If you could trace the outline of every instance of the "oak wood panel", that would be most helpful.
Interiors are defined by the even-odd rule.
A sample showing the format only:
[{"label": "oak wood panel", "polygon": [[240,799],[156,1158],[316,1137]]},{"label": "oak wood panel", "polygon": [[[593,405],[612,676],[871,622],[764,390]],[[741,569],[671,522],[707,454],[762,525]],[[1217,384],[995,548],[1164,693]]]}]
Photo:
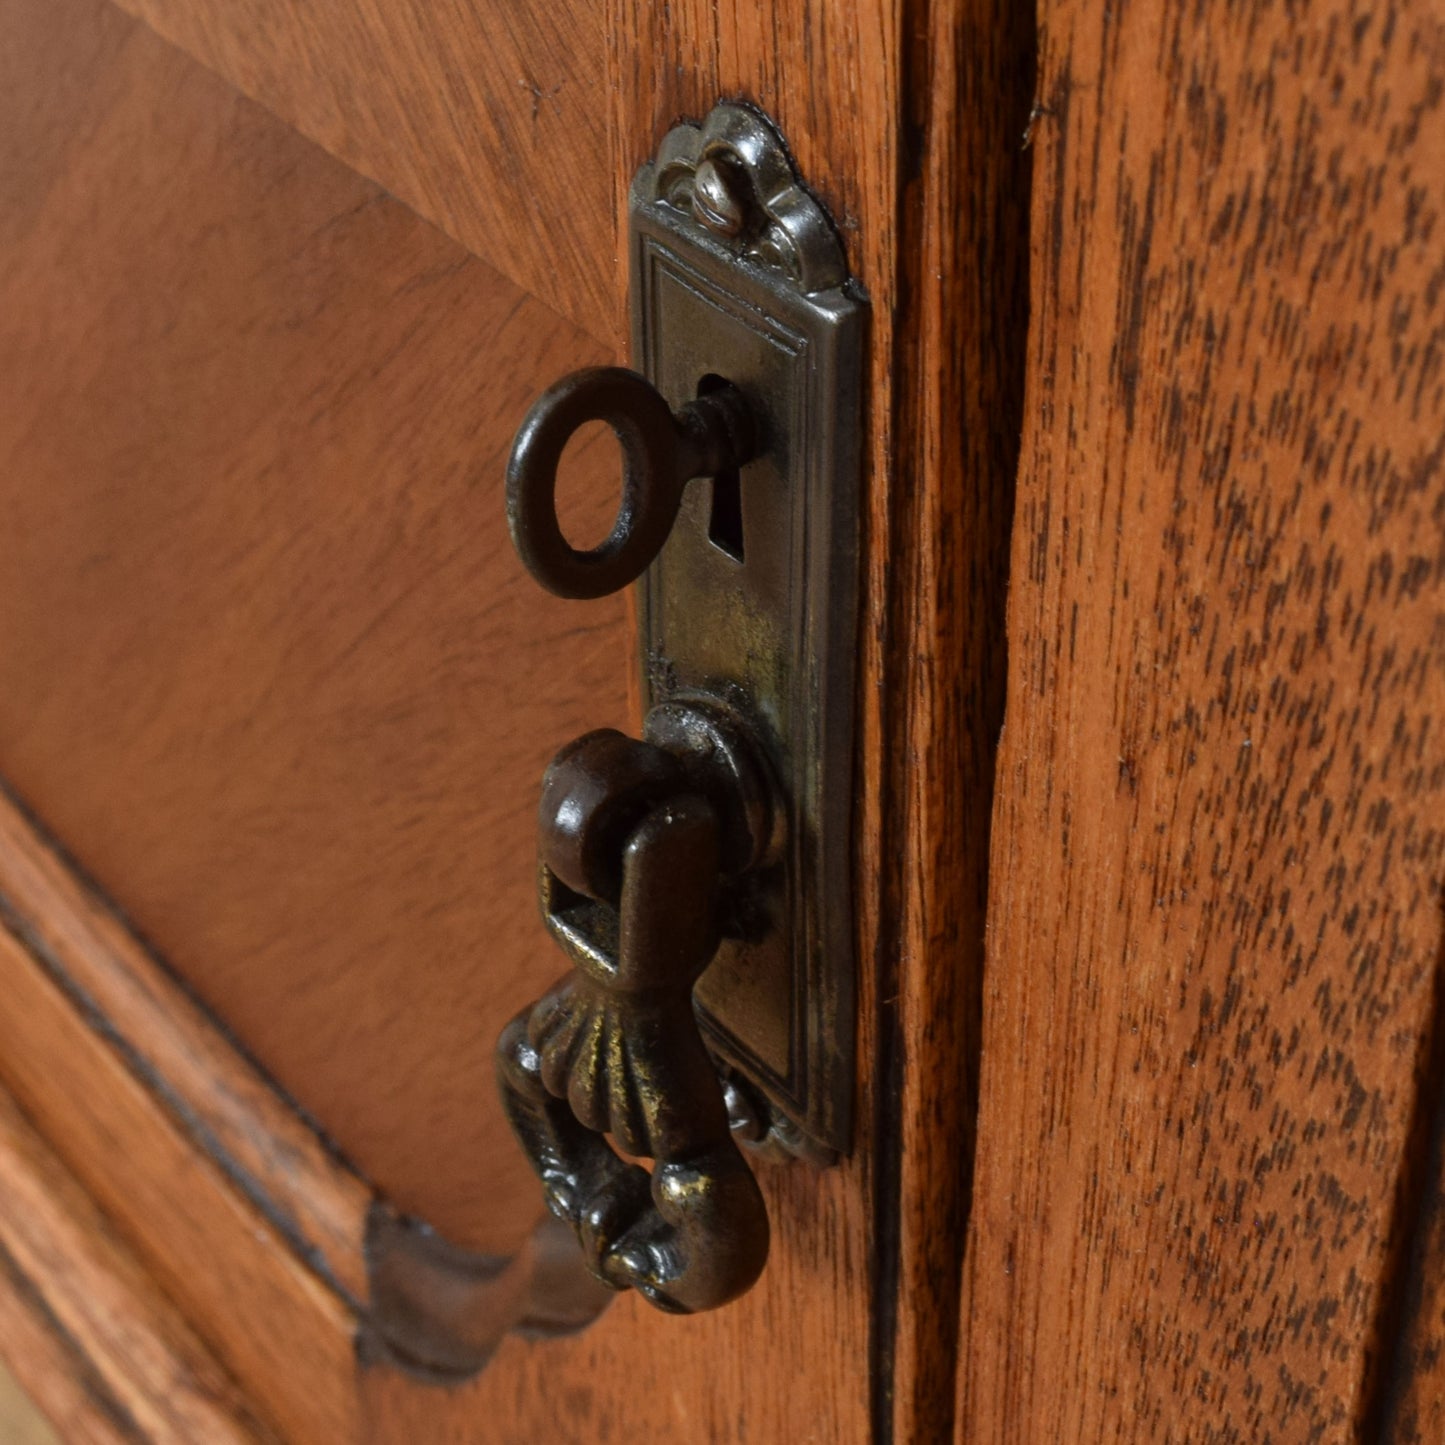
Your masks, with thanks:
[{"label": "oak wood panel", "polygon": [[291,1240],[294,1249],[351,1301],[365,1301],[368,1289],[362,1248],[372,1191],[334,1156],[308,1125],[247,1062],[193,996],[139,947],[119,918],[82,885],[9,800],[0,795],[0,919],[54,974],[68,993],[123,1047],[132,1071],[152,1082],[186,1122],[196,1145],[227,1161],[229,1170]]},{"label": "oak wood panel", "polygon": [[[938,40],[922,8],[859,10],[844,27],[812,6],[618,13],[610,25],[617,78],[618,185],[678,112],[701,113],[720,92],[749,94],[777,113],[805,169],[836,211],[875,305],[868,492],[868,608],[862,648],[874,685],[863,698],[859,863],[863,955],[861,1128],[855,1159],[825,1177],[768,1175],[777,1242],[767,1281],[755,1296],[714,1319],[666,1321],[624,1299],[600,1327],[568,1343],[511,1342],[476,1385],[441,1396],[376,1369],[363,1382],[375,1439],[572,1437],[583,1420],[596,1439],[649,1428],[693,1431],[693,1438],[741,1439],[750,1430],[803,1439],[924,1438],[948,1415],[948,1391],[936,1388],[951,1358],[954,1271],[939,1267],[937,1228],[956,1223],[962,1194],[955,1168],[968,1106],[933,1115],[940,1078],[952,1084],[966,1033],[975,943],[967,937],[983,864],[980,805],[961,788],[929,789],[930,769],[987,754],[973,738],[940,739],[932,719],[958,715],[960,696],[988,697],[996,660],[944,645],[954,631],[933,600],[939,579],[973,566],[995,582],[1009,415],[1017,414],[998,332],[985,324],[971,354],[981,394],[968,425],[997,426],[963,465],[949,451],[964,428],[950,409],[965,384],[964,369],[931,372],[949,342],[948,308],[963,303],[947,283],[918,296],[919,255],[944,251],[950,215],[968,206],[967,256],[981,259],[1007,243],[1009,217],[993,214],[1016,180],[994,174],[975,192],[971,160],[996,154],[1003,135],[1023,122],[971,87],[994,55],[954,68],[973,25],[988,29],[983,11],[938,11]],[[901,116],[906,77],[928,77],[940,90],[928,105]],[[928,202],[929,220],[900,232],[900,208]],[[960,137],[950,126],[949,96],[957,93],[970,129]],[[957,552],[956,522],[970,515],[982,523]],[[898,1154],[878,1159],[874,1139],[899,1140]],[[904,997],[911,1002],[900,1027],[889,1015]],[[905,1187],[913,1212],[906,1226],[899,1216]],[[997,272],[1016,306],[1007,264]],[[901,1127],[895,1090],[909,1096]],[[923,743],[916,773],[903,762]],[[927,440],[900,442],[920,425]]]},{"label": "oak wood panel", "polygon": [[95,1205],[38,1138],[9,1096],[0,1092],[0,1192],[6,1204],[0,1215],[0,1351],[69,1445],[197,1445],[264,1445],[278,1438],[256,1419],[245,1399],[120,1240]]},{"label": "oak wood panel", "polygon": [[241,1191],[219,1161],[203,1153],[164,1102],[132,1071],[129,1060],[78,1011],[66,991],[10,933],[0,933],[0,973],[6,1004],[0,1012],[0,1077],[55,1152],[136,1245],[161,1288],[175,1299],[233,1373],[249,1382],[258,1408],[287,1436],[316,1442],[352,1440],[357,1428],[353,1373],[354,1314],[344,1301],[297,1259],[286,1236]]},{"label": "oak wood panel", "polygon": [[[569,1233],[554,1221],[532,1233],[521,1251],[504,1258],[459,1251],[423,1221],[405,1218],[335,1157],[312,1124],[283,1097],[25,818],[0,796],[0,919],[14,948],[0,948],[0,978],[15,1009],[0,1022],[0,1042],[11,1045],[0,1066],[71,1169],[130,1234],[135,1248],[236,1371],[238,1383],[264,1401],[279,1396],[278,1416],[294,1418],[297,1397],[351,1398],[351,1350],[451,1379],[482,1367],[511,1327],[549,1335],[581,1327],[611,1299],[586,1274]],[[255,1283],[233,1302],[224,1291],[255,1276]]]},{"label": "oak wood panel", "polygon": [[[528,1232],[538,1192],[496,1105],[490,1045],[505,1018],[560,970],[537,921],[532,849],[536,787],[549,754],[585,728],[626,721],[626,643],[621,599],[582,608],[545,597],[521,571],[506,540],[500,483],[508,439],[532,394],[558,373],[606,354],[558,317],[130,19],[88,0],[3,0],[0,36],[0,369],[8,389],[0,417],[0,771],[155,946],[378,1188],[464,1245],[506,1253]],[[610,445],[591,443],[574,463],[579,516],[596,530],[612,490]]]},{"label": "oak wood panel", "polygon": [[373,180],[578,326],[615,345],[622,335],[613,283],[619,220],[612,201],[603,0],[572,0],[566,4],[509,3],[505,0],[166,0],[119,0],[124,7],[353,168]]},{"label": "oak wood panel", "polygon": [[1092,6],[1045,0],[1036,120],[1029,378],[1009,609],[1009,687],[996,793],[977,1163],[963,1305],[958,1438],[969,1442],[1066,1440],[1345,1441],[1370,1417],[1401,1225],[1394,1212],[1435,1004],[1442,937],[1445,668],[1445,403],[1440,135],[1445,33],[1426,8],[1349,3]]}]

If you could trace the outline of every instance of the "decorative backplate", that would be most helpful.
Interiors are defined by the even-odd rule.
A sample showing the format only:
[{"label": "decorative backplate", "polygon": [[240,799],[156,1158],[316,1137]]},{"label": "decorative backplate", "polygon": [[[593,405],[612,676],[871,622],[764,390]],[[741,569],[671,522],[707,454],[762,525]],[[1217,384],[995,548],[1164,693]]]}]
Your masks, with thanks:
[{"label": "decorative backplate", "polygon": [[696,989],[708,1045],[731,1068],[735,1098],[755,1135],[789,1152],[817,1158],[850,1147],[854,1049],[854,950],[850,837],[858,548],[857,537],[861,364],[867,309],[847,279],[842,247],[822,207],[802,186],[777,135],[760,115],[739,105],[720,105],[702,125],[676,126],[634,181],[630,205],[634,363],[675,408],[727,381],[744,393],[765,430],[759,458],[735,472],[689,486],[672,534],[640,583],[644,707],[698,694],[723,699],[747,719],[768,756],[784,806],[775,859],[732,921],[730,935]]}]

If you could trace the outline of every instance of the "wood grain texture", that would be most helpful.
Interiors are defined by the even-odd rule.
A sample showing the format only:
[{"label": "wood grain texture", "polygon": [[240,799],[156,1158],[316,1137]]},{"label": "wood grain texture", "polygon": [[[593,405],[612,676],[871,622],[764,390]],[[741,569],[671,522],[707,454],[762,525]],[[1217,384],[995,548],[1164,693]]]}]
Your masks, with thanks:
[{"label": "wood grain texture", "polygon": [[331,1153],[313,1130],[247,1062],[190,993],[145,953],[121,922],[69,870],[7,798],[0,797],[0,919],[47,968],[78,1006],[103,1023],[104,1033],[122,1045],[132,1072],[153,1084],[187,1126],[196,1148],[225,1161],[230,1176],[290,1239],[293,1250],[353,1303],[367,1299],[367,1283],[362,1248],[372,1191]]},{"label": "wood grain texture", "polygon": [[1009,687],[996,793],[977,1168],[965,1279],[958,1440],[1350,1441],[1370,1411],[1400,1225],[1394,1210],[1437,993],[1445,867],[1445,531],[1441,115],[1445,34],[1425,7],[1347,3],[1090,6],[1047,0],[1036,119],[1029,378],[1009,609]]},{"label": "wood grain texture", "polygon": [[[11,1046],[0,1064],[70,1167],[125,1229],[157,1278],[171,1280],[177,1298],[259,1400],[280,1396],[277,1418],[295,1418],[295,1399],[313,1390],[322,1402],[349,1395],[350,1340],[366,1359],[402,1360],[432,1378],[464,1376],[484,1366],[510,1328],[548,1335],[581,1327],[611,1298],[587,1278],[570,1235],[559,1225],[534,1232],[517,1254],[503,1258],[459,1251],[424,1222],[402,1217],[346,1166],[183,987],[162,969],[108,907],[8,802],[0,798],[0,978],[15,1006],[0,1023],[0,1040]],[[265,1276],[233,1304],[222,1289],[257,1272]],[[178,1193],[194,1174],[207,1181],[188,1201]],[[0,1212],[24,1207],[0,1194]],[[299,1339],[300,1351],[277,1355]]]},{"label": "wood grain texture", "polygon": [[1442,957],[1436,969],[1434,1013],[1419,1058],[1406,1160],[1395,1181],[1394,1257],[1382,1293],[1382,1308],[1377,1311],[1379,1361],[1362,1417],[1360,1438],[1398,1445],[1427,1445],[1445,1437],[1445,961]]},{"label": "wood grain texture", "polygon": [[514,4],[504,0],[166,0],[122,0],[122,6],[360,173],[376,182],[553,309],[614,346],[625,333],[612,329],[618,316],[613,284],[620,212],[613,209],[602,0],[575,0],[565,5]]},{"label": "wood grain texture", "polygon": [[1438,1170],[1428,1184],[1427,1218],[1420,1250],[1407,1257],[1407,1273],[1401,1284],[1406,1296],[1400,1336],[1382,1342],[1386,1374],[1378,1409],[1379,1431],[1373,1437],[1396,1445],[1431,1445],[1445,1437],[1445,1182]]},{"label": "wood grain texture", "polygon": [[352,1440],[357,1430],[353,1372],[354,1311],[297,1257],[290,1241],[218,1159],[203,1151],[166,1100],[135,1072],[125,1051],[76,1008],[74,1000],[11,934],[0,932],[0,980],[7,1005],[0,1012],[0,1077],[51,1147],[132,1243],[159,1285],[196,1325],[230,1371],[248,1382],[258,1408],[287,1438],[319,1442]]},{"label": "wood grain texture", "polygon": [[[561,971],[538,921],[532,855],[537,784],[550,753],[586,728],[626,722],[627,641],[621,599],[582,608],[545,597],[521,570],[506,539],[501,490],[509,437],[533,394],[560,372],[607,355],[555,315],[140,26],[92,0],[0,0],[0,366],[8,390],[0,416],[0,772],[245,1045],[398,1207],[422,1215],[459,1244],[506,1254],[524,1238],[539,1208],[534,1180],[508,1134],[492,1083],[491,1043],[506,1018]],[[595,444],[578,449],[575,491],[594,529],[609,506],[615,450]]]},{"label": "wood grain texture", "polygon": [[978,1075],[988,848],[995,750],[1004,702],[1003,610],[1022,407],[1028,306],[1028,157],[1021,143],[1031,103],[1035,36],[1029,8],[1003,1],[921,7],[912,26],[903,87],[906,122],[919,159],[905,170],[899,243],[900,337],[893,361],[899,418],[893,470],[894,522],[909,573],[885,562],[881,578],[894,611],[885,666],[895,669],[882,739],[896,829],[879,857],[886,860],[884,917],[897,919],[897,976],[879,985],[893,1031],[886,1065],[898,1080],[900,1122],[880,1121],[880,1140],[897,1140],[896,1181],[879,1183],[884,1199],[896,1192],[899,1230],[893,1428],[897,1441],[945,1440],[951,1428],[957,1343],[957,1284],[966,1236]]},{"label": "wood grain texture", "polygon": [[278,1438],[257,1420],[240,1392],[168,1302],[87,1195],[41,1142],[8,1095],[0,1094],[0,1257],[0,1350],[69,1445],[198,1445],[264,1445]]}]

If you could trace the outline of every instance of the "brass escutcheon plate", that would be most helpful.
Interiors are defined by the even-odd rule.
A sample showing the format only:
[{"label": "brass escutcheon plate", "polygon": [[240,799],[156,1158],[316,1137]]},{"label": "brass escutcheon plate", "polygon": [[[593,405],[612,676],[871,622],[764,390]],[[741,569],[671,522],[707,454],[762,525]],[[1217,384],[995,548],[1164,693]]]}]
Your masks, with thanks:
[{"label": "brass escutcheon plate", "polygon": [[710,1048],[767,1099],[772,1142],[816,1161],[849,1150],[854,1086],[855,960],[851,844],[862,365],[867,305],[848,279],[841,246],[824,210],[800,184],[779,137],[759,114],[741,105],[720,105],[702,125],[676,126],[634,181],[629,205],[634,364],[676,408],[723,380],[742,390],[763,425],[762,455],[733,474],[691,484],[670,537],[639,583],[643,708],[696,694],[723,700],[749,723],[767,758],[782,805],[776,861],[757,876],[694,995]]}]

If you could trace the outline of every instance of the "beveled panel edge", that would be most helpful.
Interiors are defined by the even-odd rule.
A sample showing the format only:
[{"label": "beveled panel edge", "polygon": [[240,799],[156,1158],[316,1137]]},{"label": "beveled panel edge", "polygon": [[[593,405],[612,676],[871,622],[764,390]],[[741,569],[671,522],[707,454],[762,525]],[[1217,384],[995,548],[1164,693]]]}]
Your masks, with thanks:
[{"label": "beveled panel edge", "polygon": [[[516,1256],[503,1259],[454,1246],[424,1221],[399,1213],[349,1162],[130,928],[123,916],[0,781],[0,937],[13,941],[40,988],[75,1020],[69,1034],[87,1056],[66,1055],[54,1077],[121,1069],[143,1092],[145,1111],[156,1127],[178,1136],[197,1169],[219,1180],[240,1207],[211,1221],[216,1250],[249,1261],[263,1239],[264,1267],[274,1268],[277,1244],[289,1255],[292,1269],[311,1281],[318,1312],[310,1330],[343,1326],[360,1365],[388,1364],[427,1382],[454,1384],[482,1370],[508,1330],[546,1336],[569,1333],[589,1322],[612,1297],[568,1267],[573,1252],[556,1249],[548,1217]],[[60,1091],[26,1111],[45,1143],[103,1209],[110,1186],[103,1159],[67,1157],[67,1142],[43,1126],[70,1108]],[[105,1090],[92,1090],[89,1101],[100,1121],[136,1158],[142,1153],[123,1112],[109,1110]],[[46,1069],[24,1069],[13,1057],[0,1057],[0,1086],[31,1093],[50,1088]],[[200,1316],[176,1300],[196,1330],[222,1352],[230,1324]],[[130,1242],[142,1257],[160,1258],[167,1248],[163,1221]],[[265,1387],[226,1358],[227,1367],[260,1397]]]}]

